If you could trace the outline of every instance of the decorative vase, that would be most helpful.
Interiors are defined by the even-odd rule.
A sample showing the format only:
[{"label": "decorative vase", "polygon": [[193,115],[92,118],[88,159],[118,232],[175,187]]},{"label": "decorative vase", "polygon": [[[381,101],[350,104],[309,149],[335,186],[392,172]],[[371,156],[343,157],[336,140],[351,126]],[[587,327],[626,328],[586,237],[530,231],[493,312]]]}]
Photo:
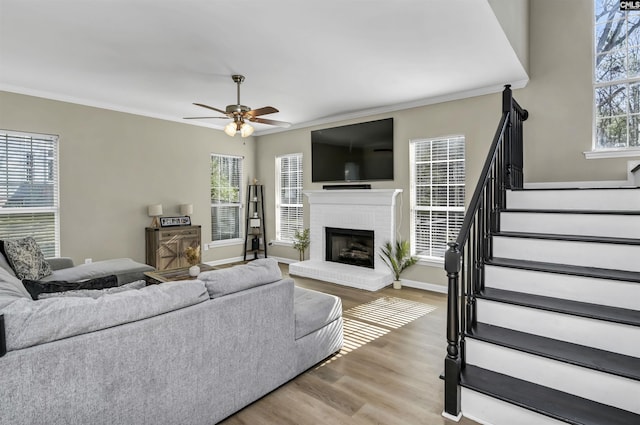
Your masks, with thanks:
[{"label": "decorative vase", "polygon": [[199,275],[200,271],[200,267],[198,265],[194,265],[189,268],[189,275],[193,277],[195,277]]},{"label": "decorative vase", "polygon": [[399,280],[394,280],[393,283],[393,288],[396,289],[401,289],[402,287],[401,281]]}]

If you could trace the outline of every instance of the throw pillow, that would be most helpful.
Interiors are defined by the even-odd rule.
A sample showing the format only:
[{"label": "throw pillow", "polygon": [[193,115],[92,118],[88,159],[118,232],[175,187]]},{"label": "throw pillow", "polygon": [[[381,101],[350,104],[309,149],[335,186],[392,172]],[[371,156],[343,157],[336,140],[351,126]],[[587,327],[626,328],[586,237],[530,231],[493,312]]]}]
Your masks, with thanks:
[{"label": "throw pillow", "polygon": [[139,280],[124,285],[101,289],[87,289],[71,290],[63,292],[41,293],[37,296],[39,300],[57,297],[88,297],[96,299],[104,295],[118,293],[131,290],[137,290],[146,287],[146,280]]},{"label": "throw pillow", "polygon": [[31,296],[33,300],[37,300],[39,295],[43,293],[48,293],[61,292],[73,290],[90,289],[101,289],[114,287],[118,286],[117,275],[110,275],[102,277],[87,280],[78,282],[58,281],[41,281],[25,279],[22,281],[25,287]]},{"label": "throw pillow", "polygon": [[33,237],[26,237],[19,239],[12,239],[4,240],[2,245],[3,253],[19,279],[24,279],[37,280],[49,275],[52,273],[51,269],[37,243]]}]

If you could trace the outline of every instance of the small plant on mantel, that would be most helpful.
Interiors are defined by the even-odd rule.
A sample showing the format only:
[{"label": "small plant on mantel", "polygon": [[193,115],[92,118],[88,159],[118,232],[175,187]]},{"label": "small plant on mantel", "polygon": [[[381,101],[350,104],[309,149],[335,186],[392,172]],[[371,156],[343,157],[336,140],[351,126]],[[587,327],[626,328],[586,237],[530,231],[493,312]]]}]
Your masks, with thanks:
[{"label": "small plant on mantel", "polygon": [[400,275],[405,269],[415,264],[418,260],[418,258],[410,255],[410,245],[409,241],[398,240],[394,246],[388,240],[381,248],[381,252],[380,257],[393,273],[394,277],[393,287],[396,289],[401,289]]},{"label": "small plant on mantel", "polygon": [[293,248],[299,251],[299,260],[303,262],[306,249],[310,246],[310,229],[306,228],[302,230],[296,230],[294,236]]}]

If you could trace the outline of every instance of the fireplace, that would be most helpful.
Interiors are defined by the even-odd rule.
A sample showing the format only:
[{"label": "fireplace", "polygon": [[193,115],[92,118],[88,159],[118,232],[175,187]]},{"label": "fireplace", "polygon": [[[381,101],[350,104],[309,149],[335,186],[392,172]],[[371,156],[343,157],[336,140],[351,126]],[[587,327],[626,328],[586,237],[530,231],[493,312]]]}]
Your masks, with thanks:
[{"label": "fireplace", "polygon": [[366,230],[348,229],[325,227],[326,249],[326,261],[334,262],[370,268],[374,268],[374,231]]},{"label": "fireplace", "polygon": [[[289,264],[289,274],[306,277],[372,291],[376,291],[392,283],[394,277],[384,262],[378,260],[382,245],[386,242],[395,243],[396,219],[396,196],[403,191],[399,189],[359,189],[317,190],[303,191],[308,200],[310,209],[309,216],[310,239],[309,260]],[[331,245],[326,232],[327,228],[342,231],[356,231],[355,235],[349,235],[346,242],[337,242],[343,246],[334,254],[333,247],[329,252],[327,247]],[[355,263],[345,263],[344,259],[349,258],[358,258]],[[364,260],[366,249],[369,249],[368,259]],[[347,249],[340,259],[340,250]],[[368,242],[363,242],[364,236],[368,237]]]}]

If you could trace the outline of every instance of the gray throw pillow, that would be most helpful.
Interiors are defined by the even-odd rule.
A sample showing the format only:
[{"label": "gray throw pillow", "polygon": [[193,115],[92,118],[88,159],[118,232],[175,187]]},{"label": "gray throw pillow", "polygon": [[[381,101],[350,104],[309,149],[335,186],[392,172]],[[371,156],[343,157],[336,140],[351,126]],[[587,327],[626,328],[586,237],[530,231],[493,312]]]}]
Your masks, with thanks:
[{"label": "gray throw pillow", "polygon": [[23,279],[38,280],[52,273],[51,269],[37,243],[33,237],[27,237],[19,239],[8,239],[3,241],[3,251],[6,258],[13,269],[17,277],[22,280]]},{"label": "gray throw pillow", "polygon": [[38,300],[57,297],[88,297],[96,299],[104,295],[117,293],[132,290],[136,290],[144,288],[146,285],[146,280],[139,280],[120,286],[101,289],[87,289],[71,290],[62,292],[42,293],[38,295]]},{"label": "gray throw pillow", "polygon": [[30,294],[26,290],[22,282],[8,272],[8,271],[0,267],[0,309],[4,308],[7,305],[18,299],[25,298],[31,300]]}]

